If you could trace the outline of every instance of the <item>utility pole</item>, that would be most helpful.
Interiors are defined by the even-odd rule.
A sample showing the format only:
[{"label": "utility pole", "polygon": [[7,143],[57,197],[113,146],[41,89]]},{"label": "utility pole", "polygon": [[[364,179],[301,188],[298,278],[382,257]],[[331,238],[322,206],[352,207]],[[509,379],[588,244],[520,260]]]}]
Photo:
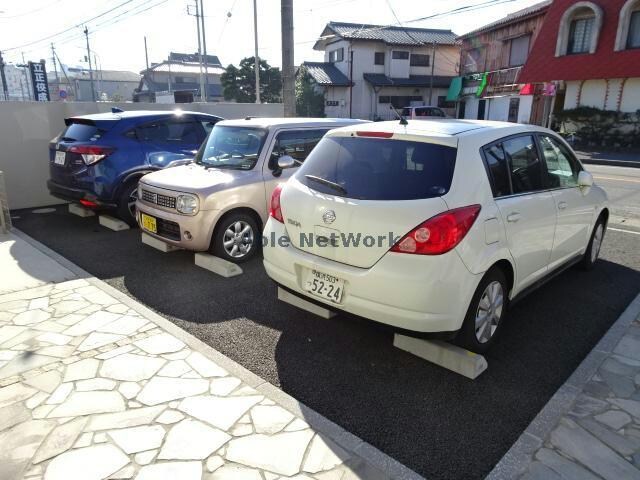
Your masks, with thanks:
[{"label": "utility pole", "polygon": [[147,45],[147,41],[146,36],[144,36],[144,40],[145,56],[146,69],[148,70],[149,69],[148,52]]},{"label": "utility pole", "polygon": [[51,43],[52,59],[54,70],[56,81],[58,84],[58,88],[59,86],[59,79],[57,69],[55,54],[55,48],[53,43]]},{"label": "utility pole", "polygon": [[433,75],[434,77],[435,59],[436,49],[435,44],[435,40],[432,44],[431,68],[430,86],[429,89],[429,105],[433,105],[432,101],[433,99],[433,84],[434,82]]},{"label": "utility pole", "polygon": [[25,79],[25,83],[27,88],[27,92],[29,99],[30,100],[36,96],[32,96],[31,92],[31,88],[29,76],[27,73],[28,65],[25,59],[25,57],[24,52],[21,52],[22,60],[23,62],[22,66]]},{"label": "utility pole", "polygon": [[92,65],[91,59],[91,55],[89,43],[88,29],[85,25],[84,33],[86,38],[86,42],[87,54],[89,65],[90,80],[92,96],[92,99],[95,103],[96,99],[96,94],[94,85]]},{"label": "utility pole", "polygon": [[283,100],[284,104],[284,113],[285,117],[294,117],[296,114],[294,58],[293,9],[293,0],[281,0],[281,15],[282,59]]},{"label": "utility pole", "polygon": [[208,69],[207,50],[206,43],[205,22],[204,20],[205,16],[204,11],[203,0],[200,0],[200,15],[202,35],[202,43],[204,59],[205,85],[205,90],[203,93],[204,101],[207,102],[208,100],[208,88],[209,84],[208,73]]},{"label": "utility pole", "polygon": [[254,52],[254,59],[255,81],[255,89],[256,93],[255,104],[261,104],[260,91],[260,72],[259,74],[260,61],[258,49],[258,36],[257,13],[257,0],[253,0],[254,12]]},{"label": "utility pole", "polygon": [[[205,91],[205,85],[203,73],[203,63],[201,43],[200,15],[199,12],[198,0],[195,0],[195,13],[197,29],[198,43],[199,72],[200,89],[200,93],[201,101],[205,100],[204,99]],[[187,5],[187,14],[191,15],[189,8],[192,5]]]},{"label": "utility pole", "polygon": [[55,48],[53,43],[51,43],[52,60],[55,76],[56,81],[56,85],[59,95],[60,87],[60,80],[58,75],[56,58],[55,55]]},{"label": "utility pole", "polygon": [[103,90],[103,80],[102,65],[102,61],[98,62],[98,57],[95,52],[96,51],[92,51],[92,52],[94,56],[94,64],[97,70],[96,77],[97,82],[98,86],[98,98],[101,99],[101,94],[104,93]]},{"label": "utility pole", "polygon": [[2,81],[4,97],[4,101],[8,101],[8,88],[5,73],[5,64],[2,56],[2,52],[0,52],[0,77]]},{"label": "utility pole", "polygon": [[[77,90],[75,84],[71,82],[57,53],[55,51],[55,55],[59,65],[69,87],[73,89],[74,95],[74,100],[78,100]],[[24,57],[23,60],[24,62]]]}]

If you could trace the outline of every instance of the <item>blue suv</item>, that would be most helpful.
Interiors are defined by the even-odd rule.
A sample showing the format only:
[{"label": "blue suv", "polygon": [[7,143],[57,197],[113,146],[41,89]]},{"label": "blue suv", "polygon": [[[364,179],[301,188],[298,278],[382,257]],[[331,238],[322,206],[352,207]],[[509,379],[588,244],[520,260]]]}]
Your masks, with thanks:
[{"label": "blue suv", "polygon": [[112,112],[65,118],[66,129],[49,143],[50,180],[46,183],[51,194],[64,200],[78,202],[87,208],[115,210],[118,216],[131,225],[135,225],[135,203],[137,196],[137,186],[139,178],[150,172],[185,162],[192,158],[212,128],[222,118],[204,113],[180,111],[122,111],[113,108]]}]

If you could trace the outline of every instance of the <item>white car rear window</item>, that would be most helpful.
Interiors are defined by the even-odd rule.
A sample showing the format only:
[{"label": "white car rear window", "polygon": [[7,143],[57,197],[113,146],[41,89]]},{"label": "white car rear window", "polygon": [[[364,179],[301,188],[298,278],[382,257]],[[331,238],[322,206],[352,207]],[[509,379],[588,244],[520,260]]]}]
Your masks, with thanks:
[{"label": "white car rear window", "polygon": [[325,193],[351,198],[371,200],[408,200],[429,198],[441,196],[447,193],[451,185],[457,152],[456,148],[437,144],[391,139],[347,137],[325,137],[316,146],[296,175],[297,179],[310,188]]}]

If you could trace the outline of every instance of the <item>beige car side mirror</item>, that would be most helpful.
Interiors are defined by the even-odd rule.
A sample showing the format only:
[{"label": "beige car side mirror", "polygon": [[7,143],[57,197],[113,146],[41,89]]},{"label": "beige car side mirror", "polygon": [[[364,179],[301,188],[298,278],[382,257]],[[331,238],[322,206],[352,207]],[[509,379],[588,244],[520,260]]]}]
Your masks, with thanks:
[{"label": "beige car side mirror", "polygon": [[284,155],[280,157],[279,157],[277,162],[278,168],[283,170],[295,167],[296,165],[294,158],[288,155]]}]

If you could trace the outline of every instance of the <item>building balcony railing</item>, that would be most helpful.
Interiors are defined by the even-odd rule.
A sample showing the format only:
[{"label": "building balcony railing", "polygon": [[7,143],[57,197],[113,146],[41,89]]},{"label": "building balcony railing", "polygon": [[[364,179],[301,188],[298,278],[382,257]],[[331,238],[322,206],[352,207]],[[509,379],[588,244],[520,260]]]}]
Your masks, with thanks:
[{"label": "building balcony railing", "polygon": [[524,66],[520,66],[497,70],[492,72],[487,72],[488,74],[487,92],[492,93],[498,93],[510,91],[517,89],[519,86],[519,76]]}]

